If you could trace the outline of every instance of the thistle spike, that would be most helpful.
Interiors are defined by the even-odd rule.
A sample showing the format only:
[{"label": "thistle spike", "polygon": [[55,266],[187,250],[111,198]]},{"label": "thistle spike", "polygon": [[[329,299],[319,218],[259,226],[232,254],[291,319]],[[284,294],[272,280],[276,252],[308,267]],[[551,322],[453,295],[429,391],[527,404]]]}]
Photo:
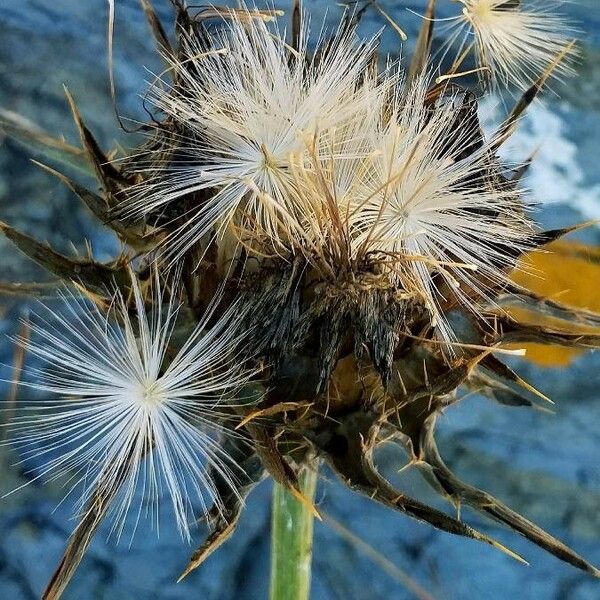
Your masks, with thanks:
[{"label": "thistle spike", "polygon": [[163,56],[173,56],[174,52],[163,26],[154,9],[150,0],[140,0],[141,5],[156,43],[159,54]]},{"label": "thistle spike", "polygon": [[433,35],[435,14],[436,0],[429,0],[423,17],[423,21],[421,27],[415,46],[409,68],[407,78],[407,85],[410,87],[426,70],[430,56]]},{"label": "thistle spike", "polygon": [[489,516],[521,534],[524,537],[552,554],[561,560],[570,564],[600,579],[600,571],[563,543],[489,494],[474,487],[463,483],[449,470],[439,453],[433,436],[436,420],[435,414],[427,420],[421,438],[423,457],[424,461],[430,466],[433,474],[444,488],[448,494],[466,503],[480,512]]},{"label": "thistle spike", "polygon": [[44,244],[0,221],[0,231],[22,252],[32,260],[67,283],[78,282],[84,287],[96,292],[105,293],[116,285],[122,289],[126,286],[129,280],[126,269],[117,261],[111,265],[107,265],[90,260],[82,259],[72,259],[65,256],[52,249],[48,244]]},{"label": "thistle spike", "polygon": [[81,199],[88,208],[103,224],[113,230],[124,243],[139,251],[148,251],[156,248],[162,238],[162,234],[153,232],[143,223],[126,223],[113,214],[115,210],[111,210],[103,198],[85,188],[69,177],[47,165],[34,160],[35,164],[58,179],[77,196]]},{"label": "thistle spike", "polygon": [[116,202],[116,197],[123,185],[130,185],[134,182],[129,178],[123,175],[112,163],[100,147],[88,128],[84,124],[76,104],[67,87],[63,86],[66,97],[79,133],[82,145],[86,152],[89,161],[106,194],[105,200],[110,206],[114,206]]}]

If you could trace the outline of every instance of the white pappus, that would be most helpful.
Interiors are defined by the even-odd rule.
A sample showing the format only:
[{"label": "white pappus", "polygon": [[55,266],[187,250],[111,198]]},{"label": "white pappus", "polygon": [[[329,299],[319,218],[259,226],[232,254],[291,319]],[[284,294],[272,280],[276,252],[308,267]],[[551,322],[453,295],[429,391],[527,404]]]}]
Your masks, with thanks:
[{"label": "white pappus", "polygon": [[[178,348],[171,346],[178,308],[173,298],[165,302],[155,273],[152,305],[162,309],[146,312],[141,285],[132,273],[132,308],[120,293],[116,293],[107,313],[71,292],[63,293],[64,310],[56,311],[49,308],[32,320],[31,341],[19,340],[43,367],[27,369],[33,381],[22,385],[57,398],[26,403],[23,411],[10,422],[11,443],[18,449],[23,462],[30,458],[43,465],[35,471],[35,479],[54,479],[66,477],[67,495],[82,492],[76,506],[81,512],[95,496],[117,497],[111,509],[114,517],[113,529],[121,536],[126,516],[140,489],[142,495],[135,524],[143,512],[149,513],[158,529],[158,504],[164,494],[170,501],[175,519],[182,536],[189,539],[189,524],[198,508],[204,510],[214,503],[218,509],[221,502],[215,476],[234,492],[245,475],[223,448],[223,436],[234,435],[235,407],[246,402],[240,389],[249,382],[252,372],[244,368],[236,329],[230,325],[237,304],[215,319],[214,305]],[[217,322],[208,326],[210,317]]]}]

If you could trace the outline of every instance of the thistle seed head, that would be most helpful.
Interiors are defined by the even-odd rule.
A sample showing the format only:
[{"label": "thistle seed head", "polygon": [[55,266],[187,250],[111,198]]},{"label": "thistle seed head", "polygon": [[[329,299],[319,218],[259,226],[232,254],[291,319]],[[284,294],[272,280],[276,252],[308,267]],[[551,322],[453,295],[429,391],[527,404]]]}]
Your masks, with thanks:
[{"label": "thistle seed head", "polygon": [[28,370],[35,381],[23,384],[30,388],[60,398],[33,402],[26,413],[13,421],[14,443],[23,450],[23,457],[43,463],[36,478],[53,479],[67,476],[68,494],[80,493],[77,510],[82,511],[95,494],[113,495],[115,486],[121,489],[113,508],[114,528],[120,537],[126,516],[139,491],[157,529],[160,496],[168,496],[179,531],[187,539],[196,503],[205,508],[221,502],[214,480],[215,473],[235,491],[243,478],[234,461],[222,448],[222,436],[234,434],[235,408],[241,401],[237,395],[252,375],[239,363],[238,342],[228,324],[233,312],[227,312],[210,327],[205,320],[194,326],[178,349],[172,346],[178,311],[175,299],[167,300],[155,278],[151,307],[147,309],[141,286],[134,275],[131,289],[133,303],[117,292],[107,315],[98,307],[70,292],[63,294],[63,310],[55,311],[47,307],[32,324],[32,338],[25,343],[27,351],[41,361],[43,367]]},{"label": "thistle seed head", "polygon": [[[118,533],[139,489],[156,523],[161,492],[169,497],[179,530],[188,538],[190,518],[204,514],[215,527],[184,573],[194,569],[233,532],[247,494],[267,474],[301,500],[298,473],[324,459],[348,486],[393,509],[445,531],[478,540],[517,555],[453,516],[413,499],[379,474],[374,453],[381,443],[398,443],[435,489],[457,504],[464,503],[508,526],[561,559],[598,577],[600,572],[564,544],[488,494],[460,481],[444,463],[433,436],[438,417],[463,398],[462,387],[507,405],[532,407],[542,395],[497,357],[503,354],[523,354],[502,344],[532,342],[598,349],[600,316],[551,301],[511,282],[510,273],[528,250],[541,248],[574,228],[537,232],[530,219],[518,175],[505,167],[496,154],[553,69],[558,78],[570,70],[559,59],[571,52],[563,22],[534,1],[460,0],[462,14],[450,23],[460,56],[452,70],[433,82],[430,58],[435,2],[430,2],[406,79],[396,63],[377,70],[377,37],[359,41],[355,27],[365,11],[347,12],[334,35],[322,33],[313,50],[298,2],[294,6],[290,44],[274,20],[276,11],[187,7],[183,0],[172,0],[177,12],[174,47],[147,0],[142,3],[168,68],[151,83],[149,95],[155,107],[149,140],[121,161],[109,162],[68,97],[86,155],[102,187],[102,197],[51,169],[127,245],[122,254],[104,265],[89,257],[69,258],[0,221],[0,231],[25,253],[86,296],[65,293],[64,311],[47,311],[33,322],[33,341],[19,340],[46,368],[31,370],[30,388],[61,398],[30,405],[12,424],[21,454],[43,463],[39,478],[69,473],[69,494],[83,488],[79,507],[83,515],[45,597],[58,598],[110,505]],[[476,94],[458,85],[457,70],[472,48],[496,85],[512,84],[527,90],[495,136],[485,137],[480,126]],[[49,144],[53,153],[65,143],[36,132],[28,137]],[[531,316],[521,321],[504,307],[524,309]]]},{"label": "thistle seed head", "polygon": [[[457,0],[463,5],[461,15],[450,23],[450,35],[446,43],[446,48],[456,43],[459,58],[473,43],[483,80],[497,89],[514,86],[524,91],[530,87],[560,53],[566,49],[577,32],[563,17],[554,10],[561,3],[554,0]],[[574,73],[571,60],[562,60],[552,74],[557,80]],[[567,58],[572,60],[576,55],[576,50],[570,47]]]},{"label": "thistle seed head", "polygon": [[[123,208],[133,216],[146,216],[186,197],[191,199],[185,221],[169,239],[169,254],[180,257],[206,235],[215,231],[220,238],[232,226],[251,236],[269,240],[274,250],[286,245],[299,211],[287,192],[291,183],[290,156],[303,149],[299,132],[321,130],[337,127],[369,111],[377,91],[359,83],[374,50],[376,38],[356,45],[354,31],[341,28],[330,38],[320,40],[314,53],[308,53],[308,27],[300,32],[298,48],[292,52],[278,28],[260,19],[243,18],[237,10],[215,30],[200,37],[183,34],[181,52],[168,60],[177,85],[155,83],[149,95],[156,106],[174,126],[171,150],[174,158],[166,164],[153,165],[147,172],[142,164],[137,167],[144,183]],[[209,190],[209,195],[198,208],[195,196]]]}]

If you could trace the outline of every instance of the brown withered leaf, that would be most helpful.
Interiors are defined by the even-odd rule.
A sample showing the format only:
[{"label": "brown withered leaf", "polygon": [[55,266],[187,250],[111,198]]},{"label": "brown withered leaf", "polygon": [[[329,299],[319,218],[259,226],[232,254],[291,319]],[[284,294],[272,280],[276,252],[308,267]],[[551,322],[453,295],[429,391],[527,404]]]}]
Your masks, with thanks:
[{"label": "brown withered leaf", "polygon": [[595,349],[600,348],[600,334],[572,332],[567,328],[548,327],[520,322],[506,315],[497,317],[494,322],[496,330],[491,344],[524,343],[532,343],[549,344],[574,348]]},{"label": "brown withered leaf", "polygon": [[179,578],[178,583],[199,566],[232,535],[236,527],[246,499],[257,484],[266,476],[266,472],[260,460],[256,455],[252,447],[242,438],[229,438],[225,444],[225,449],[235,460],[243,475],[235,490],[231,490],[231,482],[222,478],[218,471],[214,472],[217,496],[222,498],[222,504],[215,504],[205,516],[213,525],[214,529],[203,543],[193,554],[188,564]]},{"label": "brown withered leaf", "polygon": [[273,9],[241,8],[234,8],[226,6],[218,6],[212,5],[204,6],[200,5],[200,10],[194,16],[194,20],[201,21],[212,19],[226,19],[234,17],[242,22],[257,19],[267,21],[271,21],[285,13],[281,10]]},{"label": "brown withered leaf", "polygon": [[252,422],[246,422],[245,429],[253,439],[255,450],[269,474],[275,481],[284,487],[298,500],[310,509],[316,517],[320,519],[320,515],[312,502],[303,495],[295,472],[278,448],[275,439],[275,433],[273,429],[264,425],[258,425]]},{"label": "brown withered leaf", "polygon": [[0,295],[8,296],[29,297],[43,297],[49,295],[51,291],[56,289],[60,284],[59,282],[37,283],[7,282],[0,282]]},{"label": "brown withered leaf", "polygon": [[600,328],[600,314],[590,310],[570,306],[546,297],[542,296],[524,288],[515,287],[514,292],[510,292],[499,296],[495,299],[495,303],[498,307],[505,308],[521,308],[532,313],[533,317],[548,319],[565,322],[565,326]]},{"label": "brown withered leaf", "polygon": [[106,473],[110,473],[110,481],[105,477],[101,478],[97,488],[93,493],[82,517],[76,528],[70,537],[61,560],[45,590],[42,596],[42,600],[59,600],[75,573],[97,530],[108,511],[112,502],[129,473],[132,467],[131,461],[124,461],[114,473],[107,469]]},{"label": "brown withered leaf", "polygon": [[93,506],[89,508],[86,514],[70,537],[67,547],[61,560],[42,596],[42,600],[59,600],[72,578],[109,507],[110,500],[105,498],[98,498]]},{"label": "brown withered leaf", "polygon": [[292,6],[291,17],[292,31],[291,46],[294,50],[298,51],[300,44],[300,37],[302,29],[302,15],[301,0],[292,0]]},{"label": "brown withered leaf", "polygon": [[501,126],[497,135],[491,146],[493,150],[499,148],[514,132],[520,118],[538,95],[551,75],[558,66],[571,52],[576,44],[574,39],[557,55],[547,68],[533,84],[521,97],[507,118]]},{"label": "brown withered leaf", "polygon": [[518,407],[535,407],[534,403],[522,393],[518,392],[514,389],[508,383],[489,373],[480,369],[473,372],[464,384],[470,392],[480,394],[497,402],[505,406]]},{"label": "brown withered leaf", "polygon": [[[21,343],[15,344],[13,359],[13,372],[11,385],[4,405],[0,422],[3,425],[8,425],[12,420],[15,413],[18,391],[24,365],[26,352],[26,345],[31,333],[30,319],[26,316],[22,318],[18,337]],[[0,427],[0,443],[4,441],[8,432],[7,427]]]},{"label": "brown withered leaf", "polygon": [[193,554],[188,564],[177,580],[177,584],[185,578],[193,571],[199,567],[206,559],[231,537],[234,532],[240,517],[244,505],[240,501],[234,509],[229,511],[226,519],[219,519],[216,527],[197,550]]},{"label": "brown withered leaf", "polygon": [[523,379],[507,365],[503,363],[494,356],[489,355],[481,359],[480,366],[490,371],[495,374],[503,380],[514,384],[541,399],[551,404],[554,404],[552,400]]}]

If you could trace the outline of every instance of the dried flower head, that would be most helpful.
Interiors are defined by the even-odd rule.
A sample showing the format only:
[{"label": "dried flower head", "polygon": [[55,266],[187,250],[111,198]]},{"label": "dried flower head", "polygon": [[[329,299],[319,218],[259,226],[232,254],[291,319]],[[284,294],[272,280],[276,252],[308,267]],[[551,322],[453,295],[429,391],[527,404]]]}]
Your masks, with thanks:
[{"label": "dried flower head", "polygon": [[296,207],[297,216],[289,243],[292,253],[300,252],[325,277],[333,280],[346,276],[365,260],[368,250],[362,251],[357,244],[356,211],[355,206],[363,197],[373,173],[373,161],[380,152],[378,135],[385,110],[385,103],[400,81],[398,74],[391,72],[370,89],[378,91],[373,96],[369,112],[360,110],[354,117],[342,125],[323,130],[303,131],[298,134],[303,146],[289,157],[291,184],[287,187],[286,192]]},{"label": "dried flower head", "polygon": [[359,204],[355,213],[359,235],[356,243],[366,244],[371,252],[378,251],[387,254],[399,278],[409,287],[415,283],[445,338],[453,337],[440,308],[447,293],[458,296],[462,305],[478,313],[477,305],[484,299],[490,301],[490,288],[506,281],[508,271],[517,265],[517,257],[527,249],[533,233],[532,223],[525,216],[518,188],[503,181],[490,143],[485,141],[475,115],[477,108],[473,98],[464,93],[452,94],[433,102],[426,102],[428,86],[426,78],[421,78],[397,104],[391,117],[380,132],[379,155],[372,163],[373,171],[361,196],[356,200]]},{"label": "dried flower head", "polygon": [[[523,559],[455,516],[424,503],[395,488],[376,467],[378,447],[397,443],[434,489],[459,508],[463,503],[507,526],[559,558],[599,578],[600,571],[561,542],[489,494],[461,481],[445,464],[434,439],[438,418],[466,396],[459,389],[480,393],[506,405],[534,407],[542,395],[497,357],[521,352],[502,344],[530,342],[585,348],[600,348],[600,316],[543,298],[508,279],[526,250],[542,248],[574,228],[535,232],[515,173],[496,156],[551,72],[566,73],[559,59],[570,51],[561,22],[537,5],[518,1],[462,0],[463,14],[451,24],[464,56],[471,35],[483,65],[491,70],[495,83],[525,87],[543,71],[540,81],[526,91],[496,135],[486,140],[480,127],[476,95],[454,82],[458,63],[433,84],[430,76],[435,1],[431,0],[406,77],[393,65],[380,72],[375,58],[378,39],[355,40],[356,25],[368,6],[346,14],[331,39],[324,33],[312,52],[299,3],[294,3],[291,43],[271,21],[275,11],[188,7],[183,0],[172,0],[177,12],[174,43],[167,37],[148,0],[141,0],[168,69],[150,87],[155,108],[150,139],[130,155],[112,163],[94,139],[69,97],[85,153],[102,187],[100,196],[50,168],[125,244],[121,254],[105,264],[88,257],[69,258],[0,221],[0,232],[55,276],[84,290],[105,311],[69,296],[67,316],[37,324],[30,352],[49,366],[30,387],[64,397],[16,420],[22,452],[46,462],[39,476],[75,471],[71,486],[85,489],[80,506],[84,514],[46,591],[45,598],[59,598],[111,503],[119,525],[141,486],[154,517],[161,488],[168,491],[180,531],[188,537],[188,521],[197,503],[214,528],[192,557],[183,577],[197,567],[233,533],[247,495],[267,474],[307,506],[299,476],[325,461],[351,489],[438,529],[487,543]],[[178,313],[172,290],[144,292],[149,272],[164,281],[165,254],[179,266],[173,272],[184,308]],[[249,407],[238,389],[249,380],[245,356],[255,357],[261,378],[251,384],[258,401]],[[57,150],[65,143],[37,132],[28,136]],[[239,435],[227,436],[229,420],[237,415]],[[526,320],[505,309],[525,308]]]},{"label": "dried flower head", "polygon": [[[154,103],[178,128],[171,148],[177,157],[166,166],[140,171],[146,176],[135,199],[125,207],[130,213],[141,215],[153,213],[184,198],[190,198],[185,222],[170,239],[171,253],[181,254],[214,229],[222,233],[229,225],[269,240],[274,247],[286,242],[298,210],[287,192],[290,182],[289,157],[303,146],[298,132],[339,126],[362,110],[366,114],[376,91],[358,83],[373,53],[375,38],[361,45],[354,44],[354,31],[340,28],[331,39],[322,39],[313,55],[308,52],[308,29],[301,30],[297,50],[290,51],[277,27],[269,27],[263,18],[243,18],[244,13],[234,12],[217,30],[202,37],[183,36],[182,47],[176,58],[169,57],[177,85],[154,86],[150,94]],[[208,196],[197,195],[208,190]]]},{"label": "dried flower head", "polygon": [[155,289],[151,314],[146,308],[140,285],[134,277],[132,281],[133,309],[121,294],[116,294],[108,315],[97,307],[71,293],[63,294],[65,310],[57,312],[47,308],[32,324],[33,338],[25,344],[29,353],[42,361],[43,368],[29,369],[35,380],[24,385],[47,394],[60,396],[59,400],[41,400],[28,405],[24,413],[13,421],[14,441],[24,459],[44,463],[35,478],[54,479],[68,475],[69,494],[82,492],[77,505],[80,511],[95,497],[112,497],[120,490],[113,508],[114,526],[120,535],[126,516],[140,488],[146,508],[158,528],[158,504],[164,490],[169,498],[178,528],[184,537],[189,538],[189,525],[198,501],[203,508],[221,502],[213,479],[215,475],[235,490],[244,477],[223,448],[219,438],[230,430],[235,395],[249,379],[249,373],[241,367],[233,330],[228,325],[232,309],[209,328],[205,319],[194,328],[178,350],[172,347],[172,336],[178,312],[173,299],[165,303],[160,289]]},{"label": "dried flower head", "polygon": [[[575,32],[562,16],[554,12],[557,2],[553,0],[456,0],[463,5],[461,16],[450,22],[452,32],[446,43],[448,47],[456,42],[459,43],[458,57],[473,44],[479,65],[482,69],[483,78],[497,87],[516,86],[524,90],[528,89],[559,54],[567,49],[567,54],[572,57],[576,52],[569,44]],[[574,73],[568,61],[561,61],[553,73],[556,78]]]},{"label": "dried flower head", "polygon": [[[396,94],[390,106],[374,105],[368,118],[362,117],[343,129],[334,129],[307,138],[307,152],[311,159],[309,167],[303,155],[293,170],[295,186],[287,191],[304,213],[298,229],[299,246],[312,263],[331,279],[339,279],[375,265],[391,274],[393,283],[406,292],[416,292],[433,316],[444,339],[454,338],[441,306],[450,294],[458,297],[462,305],[479,314],[478,305],[493,296],[491,288],[507,281],[507,272],[516,266],[518,256],[527,250],[534,232],[533,225],[524,212],[520,190],[502,179],[500,165],[494,156],[493,143],[485,141],[477,119],[475,100],[466,93],[450,93],[434,101],[427,101],[430,79],[422,76],[408,90],[393,72],[379,86]],[[383,92],[379,98],[390,98]]]}]

